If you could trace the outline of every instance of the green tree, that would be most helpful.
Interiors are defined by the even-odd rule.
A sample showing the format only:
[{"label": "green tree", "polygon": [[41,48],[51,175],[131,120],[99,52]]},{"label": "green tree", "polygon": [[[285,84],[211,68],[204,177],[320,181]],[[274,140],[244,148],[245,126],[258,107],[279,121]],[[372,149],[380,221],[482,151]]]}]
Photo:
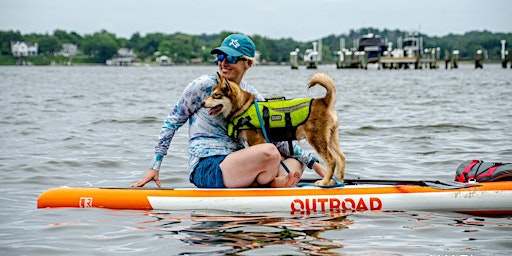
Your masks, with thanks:
[{"label": "green tree", "polygon": [[7,32],[0,31],[0,55],[12,55],[10,42],[13,41],[23,41],[23,37],[19,31],[5,31]]},{"label": "green tree", "polygon": [[44,53],[51,56],[61,50],[61,44],[59,40],[56,36],[52,36],[44,35],[46,36],[41,36],[37,41],[39,48],[39,53]]},{"label": "green tree", "polygon": [[117,52],[118,46],[115,35],[103,30],[103,31],[99,32],[92,35],[86,35],[83,40],[83,42],[80,48],[83,52],[89,55],[99,62],[101,63],[105,63],[105,61],[113,56]]},{"label": "green tree", "polygon": [[174,53],[173,41],[166,39],[162,41],[161,41],[158,47],[158,53],[159,51],[161,55],[165,55],[169,56]]},{"label": "green tree", "polygon": [[160,42],[164,40],[166,36],[162,33],[150,33],[145,36],[146,37],[140,37],[137,32],[138,39],[137,37],[133,36],[131,37],[133,38],[137,38],[137,42],[133,47],[140,58],[145,58],[153,55],[158,49]]},{"label": "green tree", "polygon": [[54,35],[62,44],[65,43],[69,43],[77,45],[79,45],[83,39],[80,35],[75,32],[67,33],[66,31],[62,30],[56,30],[54,31]]},{"label": "green tree", "polygon": [[173,53],[175,56],[175,61],[178,63],[187,63],[190,59],[198,56],[194,48],[195,43],[196,44],[195,40],[192,36],[181,33],[176,33],[170,36],[173,47]]}]

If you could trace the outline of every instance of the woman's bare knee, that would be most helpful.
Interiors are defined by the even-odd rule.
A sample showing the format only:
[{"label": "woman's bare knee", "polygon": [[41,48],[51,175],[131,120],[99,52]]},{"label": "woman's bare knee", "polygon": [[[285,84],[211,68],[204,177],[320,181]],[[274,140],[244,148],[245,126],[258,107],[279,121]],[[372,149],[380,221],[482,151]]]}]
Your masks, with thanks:
[{"label": "woman's bare knee", "polygon": [[281,157],[279,152],[275,145],[268,143],[264,144],[259,144],[261,145],[259,150],[261,150],[262,155],[262,159],[260,160],[270,163],[275,163],[279,161]]},{"label": "woman's bare knee", "polygon": [[227,156],[225,160],[220,165],[224,177],[223,178],[224,182],[227,187],[245,187],[249,186],[254,182],[262,185],[271,182],[277,175],[280,158],[280,154],[276,147],[272,144],[259,144],[233,153]]}]

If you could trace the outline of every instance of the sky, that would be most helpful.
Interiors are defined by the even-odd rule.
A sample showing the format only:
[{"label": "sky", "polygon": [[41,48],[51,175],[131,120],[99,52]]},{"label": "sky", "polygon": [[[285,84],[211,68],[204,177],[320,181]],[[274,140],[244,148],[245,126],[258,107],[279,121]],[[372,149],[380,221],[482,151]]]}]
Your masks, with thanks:
[{"label": "sky", "polygon": [[404,31],[418,31],[429,36],[443,36],[451,33],[460,34],[471,31],[512,32],[512,0],[324,0],[258,0],[254,1],[234,0],[50,0],[0,0],[0,31],[18,31],[24,34],[34,33],[51,34],[58,29],[85,35],[105,30],[128,39],[135,33],[145,34],[158,32],[168,34],[179,32],[193,35],[206,34],[214,34],[224,31],[240,32],[249,35],[258,35],[273,39],[288,38],[303,42],[315,40],[331,35],[347,34],[352,30],[369,27],[392,30],[397,29]]}]

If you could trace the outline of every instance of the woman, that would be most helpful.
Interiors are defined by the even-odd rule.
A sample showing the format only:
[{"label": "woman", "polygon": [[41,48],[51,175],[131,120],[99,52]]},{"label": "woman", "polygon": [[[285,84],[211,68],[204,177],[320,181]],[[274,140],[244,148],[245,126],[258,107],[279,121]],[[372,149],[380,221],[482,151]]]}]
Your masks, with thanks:
[{"label": "woman", "polygon": [[[189,120],[189,161],[191,173],[189,178],[192,183],[201,188],[236,188],[258,186],[283,187],[293,187],[298,183],[306,165],[322,176],[325,171],[316,158],[305,152],[298,146],[294,145],[294,158],[290,158],[287,142],[260,144],[245,148],[239,141],[232,140],[227,134],[227,123],[222,115],[210,116],[207,109],[201,107],[202,101],[209,96],[217,83],[216,76],[203,75],[190,83],[162,126],[159,139],[155,147],[155,156],[150,168],[141,180],[131,185],[131,187],[141,187],[154,180],[158,187],[162,187],[159,178],[160,166],[176,130]],[[213,49],[210,53],[217,56],[219,72],[222,76],[239,84],[245,90],[255,95],[258,100],[264,100],[263,96],[255,89],[243,81],[244,74],[254,64],[255,46],[250,38],[242,34],[232,34],[224,39],[220,47]],[[281,158],[290,171],[288,174],[280,165]]]}]

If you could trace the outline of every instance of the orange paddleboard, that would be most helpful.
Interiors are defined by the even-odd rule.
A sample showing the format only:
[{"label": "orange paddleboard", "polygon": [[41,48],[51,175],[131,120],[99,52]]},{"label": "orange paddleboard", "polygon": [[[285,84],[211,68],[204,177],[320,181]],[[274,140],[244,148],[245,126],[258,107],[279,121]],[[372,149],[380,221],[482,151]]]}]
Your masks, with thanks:
[{"label": "orange paddleboard", "polygon": [[38,208],[58,208],[62,207],[81,208],[88,208],[92,207],[114,209],[153,210],[224,210],[236,212],[287,212],[294,213],[327,212],[388,211],[410,210],[431,211],[447,211],[477,214],[512,214],[512,181],[478,183],[470,187],[441,189],[418,185],[393,185],[363,184],[332,188],[304,187],[285,188],[215,189],[181,188],[172,189],[75,187],[52,188],[42,193],[38,199]]}]

